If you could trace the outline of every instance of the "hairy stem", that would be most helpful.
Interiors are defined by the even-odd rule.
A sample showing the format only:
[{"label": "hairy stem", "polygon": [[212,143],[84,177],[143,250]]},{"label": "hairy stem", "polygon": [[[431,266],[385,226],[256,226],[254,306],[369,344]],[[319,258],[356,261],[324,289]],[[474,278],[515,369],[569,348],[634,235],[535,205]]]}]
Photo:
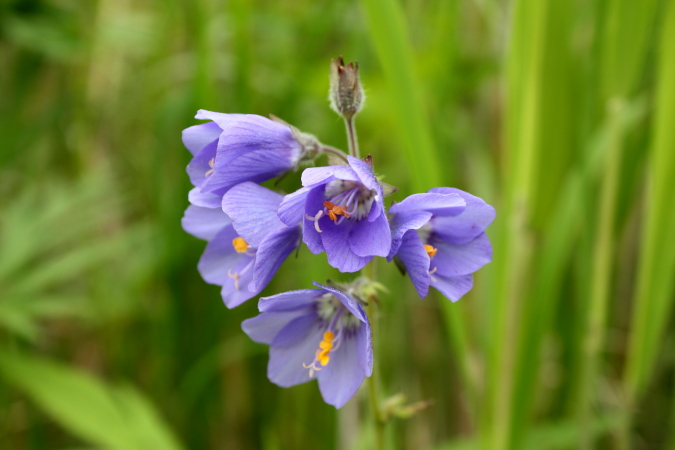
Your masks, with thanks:
[{"label": "hairy stem", "polygon": [[354,116],[349,117],[345,117],[345,122],[348,138],[348,142],[350,155],[360,159],[359,153],[359,149],[356,131],[354,124]]},{"label": "hairy stem", "polygon": [[321,143],[321,147],[320,152],[323,153],[329,154],[338,158],[346,162],[348,162],[347,155],[341,150],[334,147],[329,146],[322,144]]}]

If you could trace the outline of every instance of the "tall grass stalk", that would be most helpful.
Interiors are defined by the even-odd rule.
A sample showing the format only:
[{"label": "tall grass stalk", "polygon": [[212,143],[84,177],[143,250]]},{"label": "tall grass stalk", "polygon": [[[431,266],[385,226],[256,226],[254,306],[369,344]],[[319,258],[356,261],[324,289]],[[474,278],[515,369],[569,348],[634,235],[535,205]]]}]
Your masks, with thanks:
[{"label": "tall grass stalk", "polygon": [[601,354],[604,344],[608,305],[612,281],[611,275],[614,259],[615,237],[615,226],[622,151],[622,117],[624,105],[619,99],[609,104],[610,127],[608,148],[604,165],[605,171],[601,187],[599,217],[595,238],[589,311],[583,333],[585,337],[582,342],[583,354],[580,372],[580,384],[576,400],[577,408],[577,418],[582,431],[579,444],[580,449],[584,450],[593,448],[592,433],[589,425],[592,418],[592,405],[594,401],[594,388],[600,376],[600,366]]},{"label": "tall grass stalk", "polygon": [[[672,57],[675,52],[675,5],[670,2],[667,7],[662,31],[660,36],[658,80],[655,98],[656,109],[653,131],[653,143],[649,163],[644,213],[646,217],[642,239],[636,291],[634,297],[631,331],[625,368],[624,385],[628,409],[633,412],[653,373],[664,334],[665,328],[673,308],[675,281],[672,275],[675,269],[675,209],[672,205],[675,174],[675,129],[672,125],[675,114],[675,61]],[[622,431],[624,448],[629,448],[630,423],[625,423]]]}]

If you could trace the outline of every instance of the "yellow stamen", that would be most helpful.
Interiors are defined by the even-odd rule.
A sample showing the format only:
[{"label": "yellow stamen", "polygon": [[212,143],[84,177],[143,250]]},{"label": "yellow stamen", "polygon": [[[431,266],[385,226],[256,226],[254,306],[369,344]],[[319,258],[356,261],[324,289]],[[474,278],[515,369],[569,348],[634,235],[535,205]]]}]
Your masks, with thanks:
[{"label": "yellow stamen", "polygon": [[234,248],[237,253],[243,253],[247,251],[249,247],[249,245],[243,238],[239,237],[238,237],[234,239],[233,239],[232,243]]},{"label": "yellow stamen", "polygon": [[323,334],[323,338],[319,345],[319,349],[315,353],[315,360],[309,365],[303,363],[303,367],[310,370],[309,373],[310,378],[312,378],[315,372],[321,370],[321,367],[325,367],[329,363],[330,359],[329,355],[333,348],[333,341],[335,338],[335,334],[331,331],[325,331]]},{"label": "yellow stamen", "polygon": [[426,244],[424,246],[426,252],[430,258],[434,257],[438,250],[438,249],[430,245]]}]

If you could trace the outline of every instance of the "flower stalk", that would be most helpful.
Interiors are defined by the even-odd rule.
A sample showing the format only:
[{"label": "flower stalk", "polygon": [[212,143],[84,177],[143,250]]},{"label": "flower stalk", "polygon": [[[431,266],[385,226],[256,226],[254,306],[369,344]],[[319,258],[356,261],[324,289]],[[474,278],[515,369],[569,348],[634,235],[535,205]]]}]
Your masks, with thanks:
[{"label": "flower stalk", "polygon": [[[376,441],[375,450],[383,450],[386,448],[385,443],[385,432],[386,420],[382,412],[381,407],[382,403],[379,396],[379,387],[377,366],[375,354],[378,348],[378,340],[379,332],[376,314],[374,298],[369,298],[366,311],[370,321],[372,338],[373,352],[373,372],[367,381],[370,406]],[[363,276],[371,283],[375,281],[375,271],[374,262],[370,262],[362,271]]]},{"label": "flower stalk", "polygon": [[354,116],[344,117],[347,132],[348,140],[349,151],[350,155],[360,159],[360,155],[356,131],[354,124]]}]

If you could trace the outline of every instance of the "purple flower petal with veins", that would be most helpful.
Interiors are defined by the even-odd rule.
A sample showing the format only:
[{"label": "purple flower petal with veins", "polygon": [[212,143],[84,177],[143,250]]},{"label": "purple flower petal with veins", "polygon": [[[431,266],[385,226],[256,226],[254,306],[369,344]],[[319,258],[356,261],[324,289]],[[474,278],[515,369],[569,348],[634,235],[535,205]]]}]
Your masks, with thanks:
[{"label": "purple flower petal with veins", "polygon": [[458,189],[450,188],[433,188],[428,193],[412,195],[390,208],[392,233],[392,245],[388,258],[390,262],[395,256],[405,267],[420,297],[424,298],[428,293],[429,286],[433,286],[452,301],[456,301],[472,288],[473,279],[471,274],[492,260],[492,247],[484,231],[495,217],[495,209],[479,198]]},{"label": "purple flower petal with veins", "polygon": [[209,241],[198,265],[198,269],[206,282],[221,286],[221,295],[226,306],[232,308],[257,295],[264,289],[283,262],[300,245],[301,233],[300,226],[288,227],[280,221],[277,215],[277,209],[282,200],[282,196],[252,182],[246,182],[235,186],[226,193],[219,202],[223,208],[211,208],[189,205],[182,222],[185,230],[194,235]]},{"label": "purple flower petal with veins", "polygon": [[308,289],[289,292],[261,299],[259,303],[260,315],[242,322],[242,328],[254,341],[270,345],[270,358],[268,366],[268,378],[274,383],[282,387],[288,387],[306,382],[316,377],[324,401],[338,408],[342,407],[355,393],[366,376],[371,376],[373,363],[370,326],[367,315],[354,297],[337,289],[314,283],[320,289]]},{"label": "purple flower petal with veins", "polygon": [[343,272],[354,272],[360,270],[375,256],[388,256],[391,246],[390,227],[385,213],[383,189],[374,174],[371,166],[362,160],[348,156],[349,166],[330,166],[305,169],[302,175],[303,188],[285,197],[279,208],[279,218],[289,226],[303,220],[303,240],[311,251],[316,254],[326,251],[329,264]]},{"label": "purple flower petal with veins", "polygon": [[194,156],[186,170],[195,189],[191,194],[191,202],[200,206],[212,207],[209,201],[210,196],[214,196],[218,199],[233,186],[246,181],[263,182],[294,168],[303,157],[305,150],[303,146],[297,139],[290,127],[258,115],[232,114],[224,114],[203,110],[199,110],[195,118],[213,121],[187,128],[183,132],[183,143]]}]

